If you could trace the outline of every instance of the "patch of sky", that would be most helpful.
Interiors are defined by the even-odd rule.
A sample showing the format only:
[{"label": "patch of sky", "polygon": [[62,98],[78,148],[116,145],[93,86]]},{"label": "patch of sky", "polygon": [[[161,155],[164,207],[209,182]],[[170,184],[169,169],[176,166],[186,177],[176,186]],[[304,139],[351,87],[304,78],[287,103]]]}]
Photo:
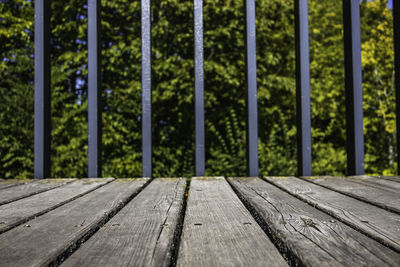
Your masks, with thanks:
[{"label": "patch of sky", "polygon": [[77,14],[76,17],[77,20],[83,20],[87,17],[85,15],[81,14]]},{"label": "patch of sky", "polygon": [[87,41],[82,39],[77,39],[75,40],[76,44],[86,45],[87,43]]}]

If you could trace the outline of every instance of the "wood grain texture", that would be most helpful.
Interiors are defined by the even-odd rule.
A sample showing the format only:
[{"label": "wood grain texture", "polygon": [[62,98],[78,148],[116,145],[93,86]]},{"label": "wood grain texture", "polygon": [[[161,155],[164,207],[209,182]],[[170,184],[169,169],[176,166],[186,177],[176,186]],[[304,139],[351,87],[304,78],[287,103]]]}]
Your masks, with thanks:
[{"label": "wood grain texture", "polygon": [[29,182],[33,180],[25,179],[0,179],[0,190],[7,188],[12,187],[19,185],[28,183]]},{"label": "wood grain texture", "polygon": [[383,179],[378,177],[368,176],[349,176],[348,179],[356,183],[358,183],[373,187],[379,189],[387,191],[392,191],[390,192],[396,193],[400,192],[400,183],[395,182],[391,180]]},{"label": "wood grain texture", "polygon": [[235,194],[224,178],[192,178],[184,223],[177,262],[177,266],[288,266],[276,248]]},{"label": "wood grain texture", "polygon": [[228,180],[238,193],[249,206],[269,228],[271,234],[278,243],[297,257],[305,266],[399,266],[400,262],[400,254],[355,230],[276,187],[258,178],[229,178]]},{"label": "wood grain texture", "polygon": [[266,180],[321,210],[344,222],[358,230],[379,241],[399,252],[400,252],[400,215],[390,212],[364,202],[311,183],[305,181],[294,177],[265,177]]},{"label": "wood grain texture", "polygon": [[184,199],[186,180],[184,179],[163,178],[153,180],[141,193],[130,202],[115,216],[63,263],[62,266],[168,266],[172,260],[174,248],[174,239],[175,231],[181,215]]},{"label": "wood grain texture", "polygon": [[65,185],[74,181],[74,179],[37,179],[24,183],[18,185],[20,186],[15,186],[6,188],[2,190],[0,194],[0,206],[11,202],[43,192]]},{"label": "wood grain texture", "polygon": [[83,242],[82,238],[87,238],[97,228],[103,224],[133,196],[149,179],[119,179],[102,187],[43,215],[0,235],[0,265],[9,266],[45,266],[56,263],[68,254],[75,247],[78,242]]},{"label": "wood grain texture", "polygon": [[321,176],[319,177],[299,177],[305,180],[322,186],[327,188],[372,204],[377,206],[388,210],[400,214],[400,194],[391,190],[386,190],[381,187],[373,186],[357,181],[353,178],[339,177]]},{"label": "wood grain texture", "polygon": [[83,195],[107,183],[111,182],[114,178],[103,178],[101,179],[80,179],[61,187],[25,198],[17,201],[0,206],[0,234],[27,221],[28,220],[43,214]]},{"label": "wood grain texture", "polygon": [[375,176],[376,178],[388,180],[393,181],[399,183],[400,183],[400,176]]}]

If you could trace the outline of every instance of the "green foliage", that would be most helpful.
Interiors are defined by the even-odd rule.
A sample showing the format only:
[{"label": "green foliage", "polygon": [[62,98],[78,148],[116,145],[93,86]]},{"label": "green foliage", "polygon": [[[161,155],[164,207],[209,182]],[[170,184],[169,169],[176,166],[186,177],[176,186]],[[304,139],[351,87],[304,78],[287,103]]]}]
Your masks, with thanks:
[{"label": "green foliage", "polygon": [[397,167],[395,146],[396,132],[395,101],[394,76],[394,67],[392,12],[386,8],[387,1],[381,0],[375,0],[377,1],[365,3],[362,10],[363,19],[362,29],[364,29],[362,51],[362,64],[364,72],[363,78],[364,86],[364,127],[366,142],[366,168],[369,173],[388,175],[396,173]]},{"label": "green foliage", "polygon": [[[193,1],[173,0],[152,1],[152,94],[153,160],[154,176],[190,176],[194,174],[194,140]],[[246,175],[246,93],[243,1],[223,0],[204,0],[204,28],[206,135],[206,175]],[[141,176],[141,50],[140,1],[119,0],[108,1],[102,0],[102,88],[103,116],[103,176],[126,177]],[[295,80],[295,65],[293,0],[257,0],[257,58],[260,172],[264,175],[292,175],[296,173]],[[52,177],[86,177],[87,173],[87,10],[86,0],[54,1],[52,5],[51,33],[52,71]],[[0,122],[0,177],[32,177],[33,168],[33,2],[25,0],[9,0],[0,2]],[[341,1],[309,0],[310,37],[313,159],[314,174],[344,174],[346,169],[345,137],[344,68],[343,39]],[[371,174],[394,174],[396,169],[392,29],[391,12],[387,9],[385,0],[361,2],[362,21],[364,100],[366,155],[366,171]]]},{"label": "green foliage", "polygon": [[33,45],[31,41],[31,34],[33,27],[33,13],[32,4],[26,1],[20,0],[7,3],[0,3],[0,53],[1,57],[0,66],[0,155],[0,176],[7,178],[31,176],[33,169],[33,87],[32,81],[33,61],[31,55],[33,52]]},{"label": "green foliage", "polygon": [[313,167],[314,173],[319,175],[328,174],[344,174],[346,171],[346,156],[345,152],[346,140],[344,74],[344,56],[342,10],[342,1],[310,1],[310,54],[311,88],[311,98],[313,157],[314,158]]}]

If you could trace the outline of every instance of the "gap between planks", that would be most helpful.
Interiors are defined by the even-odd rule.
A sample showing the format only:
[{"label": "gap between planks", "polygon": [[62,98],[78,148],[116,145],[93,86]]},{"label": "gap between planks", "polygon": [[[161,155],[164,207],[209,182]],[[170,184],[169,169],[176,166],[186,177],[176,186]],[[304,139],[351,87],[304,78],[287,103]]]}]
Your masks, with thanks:
[{"label": "gap between planks", "polygon": [[186,179],[170,178],[160,178],[154,180],[96,233],[61,265],[64,266],[169,266],[173,263],[176,247],[177,237],[182,221],[183,204],[185,197],[186,183]]},{"label": "gap between planks", "polygon": [[96,179],[90,178],[92,179],[80,179],[61,187],[56,188],[52,190],[41,193],[13,202],[0,206],[0,233],[5,232],[33,218],[44,214],[97,189],[102,186],[114,180],[113,178],[106,178]]},{"label": "gap between planks", "polygon": [[11,187],[7,187],[1,190],[0,197],[0,205],[2,205],[16,201],[27,197],[54,189],[65,185],[76,180],[74,179],[36,179],[34,180],[30,180],[26,182],[16,183],[16,186]]},{"label": "gap between planks", "polygon": [[[90,190],[86,193],[72,199],[58,206],[58,208],[53,208],[44,212],[45,214],[30,221],[26,224],[30,226],[28,227],[22,226],[22,225],[0,235],[0,244],[10,244],[8,240],[2,238],[8,235],[12,239],[12,233],[17,230],[22,232],[14,236],[20,236],[19,241],[14,241],[16,245],[18,242],[23,242],[21,243],[27,242],[27,235],[30,235],[34,232],[27,232],[37,229],[32,226],[34,225],[38,226],[43,225],[43,229],[39,227],[35,233],[42,233],[42,235],[47,236],[47,239],[52,239],[51,234],[59,232],[63,232],[62,228],[52,229],[51,226],[58,224],[53,222],[55,221],[52,219],[62,215],[65,216],[64,221],[69,221],[71,217],[68,215],[75,212],[80,209],[86,203],[98,203],[96,200],[92,201],[88,200],[88,198],[92,200],[94,199],[101,200],[100,193],[103,192],[107,192],[107,188],[110,188],[111,185],[115,184],[116,181],[108,184],[104,186],[103,185],[99,186],[94,189]],[[64,260],[64,257],[68,257],[68,255],[76,250],[79,243],[83,242],[91,236],[93,237],[88,241],[84,243],[84,245],[88,243],[91,239],[97,236],[100,232],[95,233],[100,225],[106,223],[109,219],[110,213],[106,219],[103,218],[104,214],[99,213],[94,221],[99,220],[99,217],[104,219],[101,219],[100,220],[102,222],[95,227],[96,223],[91,222],[86,220],[74,220],[77,222],[74,226],[75,230],[75,239],[72,238],[70,239],[67,238],[69,242],[68,245],[63,245],[61,250],[57,250],[57,245],[55,245],[50,241],[48,245],[52,245],[47,247],[43,245],[43,249],[50,252],[53,256],[52,260],[47,260],[47,263],[50,262],[56,263]],[[179,221],[184,219],[179,217],[182,216],[182,210],[184,213],[184,206],[180,206],[180,210],[178,217],[178,221],[172,235],[170,230],[169,234],[165,235],[169,241],[167,242],[171,242],[176,246],[177,244],[177,235],[179,238],[179,234],[176,229],[182,229],[179,225]],[[166,263],[163,265],[168,265],[175,261],[174,256],[174,251],[180,255],[181,249],[177,252],[177,248],[173,248],[172,250],[168,250],[167,254],[160,254],[165,255],[169,255],[161,261],[152,261],[159,264],[152,264],[154,265],[161,265],[160,262]],[[222,178],[213,178],[208,177],[206,178],[193,178],[194,181],[199,181],[209,183],[211,183],[216,180],[225,180]],[[44,194],[49,193],[52,191],[61,189],[62,188],[57,188],[44,193],[38,194],[33,196],[26,199],[30,199],[33,197]],[[99,212],[96,208],[96,206],[88,206],[92,208],[87,208],[88,211]],[[386,263],[390,266],[394,259],[394,261],[398,260],[398,257],[393,257],[393,259],[389,259]],[[193,261],[189,264],[194,266],[201,265],[198,261]],[[71,260],[75,254],[80,252],[82,248],[80,248],[67,260]],[[32,249],[33,256],[32,257],[33,259],[36,255],[40,255],[40,253],[36,253],[34,249]],[[196,195],[196,192],[199,194],[202,191],[193,191],[195,190],[191,186],[191,194],[194,192]],[[17,249],[17,245],[15,247],[16,251],[20,253],[20,251],[25,249],[22,244],[22,249]],[[37,246],[37,243],[34,237],[30,242]],[[12,255],[11,251],[7,252],[5,250],[3,255]],[[242,197],[238,190],[232,185],[240,197]],[[111,225],[112,230],[115,228],[120,227],[116,225]],[[41,260],[38,265],[43,265],[45,262]],[[112,219],[105,225],[108,225],[114,219]],[[46,240],[43,236],[37,239],[41,239]],[[40,220],[43,220],[47,222],[42,224],[39,222],[44,222]],[[236,194],[232,194],[235,196],[233,199],[237,199]],[[1,206],[0,208],[0,219],[1,217]],[[3,253],[4,252],[0,252],[0,258]],[[235,255],[232,257],[239,257],[241,256]],[[225,192],[227,190],[221,190],[221,192]],[[377,253],[378,257],[382,254]],[[97,195],[97,198],[94,198],[94,195]],[[230,261],[234,261],[238,259],[233,259]],[[263,183],[268,184],[264,180]],[[233,192],[229,186],[227,187]],[[0,251],[2,250],[1,245],[0,246]],[[157,254],[153,252],[153,256]],[[0,263],[4,261],[0,259]],[[221,259],[218,263],[222,263]],[[14,203],[9,203],[7,206]],[[180,246],[183,246],[182,241]],[[64,250],[64,253],[59,251]],[[292,254],[297,257],[297,254]],[[226,202],[230,203],[230,200]],[[211,212],[208,209],[207,212]],[[83,214],[87,214],[84,211]],[[35,224],[31,224],[32,221]],[[56,240],[61,240],[59,239],[53,239]],[[146,190],[142,192],[147,192]],[[104,201],[108,199],[103,199]],[[307,223],[304,221],[305,225]],[[263,233],[264,237],[266,235]],[[375,260],[371,262],[376,262]],[[67,265],[69,263],[64,263]],[[265,265],[265,262],[262,264]],[[303,203],[305,202],[299,201]],[[46,229],[48,230],[46,233]],[[51,233],[50,235],[47,233]],[[121,212],[120,211],[117,215]],[[183,232],[182,237],[183,239]],[[103,215],[103,217],[100,216]],[[35,237],[35,235],[32,236]],[[92,180],[94,179],[89,179]],[[121,180],[123,179],[118,179]],[[147,186],[146,189],[147,191]],[[190,197],[189,200],[190,202]],[[255,208],[250,208],[253,209]],[[1,228],[1,223],[0,226]],[[179,266],[179,261],[178,264]]]},{"label": "gap between planks", "polygon": [[385,209],[395,213],[400,214],[400,200],[399,193],[395,191],[389,190],[375,184],[371,185],[371,182],[363,182],[361,178],[358,179],[354,177],[343,177],[321,176],[317,176],[313,177],[298,177],[304,180],[324,187],[329,189],[340,193],[360,200],[368,203]]},{"label": "gap between planks", "polygon": [[393,181],[399,183],[400,183],[400,176],[373,176],[380,179],[383,179]]},{"label": "gap between planks", "polygon": [[271,236],[283,253],[290,257],[294,256],[300,262],[292,262],[292,264],[302,264],[308,266],[377,266],[381,265],[388,266],[398,266],[400,259],[400,254],[333,218],[327,214],[316,209],[275,186],[257,178],[227,178],[230,183],[247,207],[260,222],[269,231]]},{"label": "gap between planks", "polygon": [[395,193],[399,192],[400,188],[400,183],[391,180],[370,176],[360,175],[358,176],[347,176],[346,178],[352,181],[353,182],[362,184],[376,188],[381,190],[390,191]]},{"label": "gap between planks", "polygon": [[90,237],[93,234],[139,192],[144,187],[148,184],[149,179],[119,179],[105,185],[85,195],[28,222],[0,235],[0,261],[8,266],[33,266],[56,265],[78,248],[80,244]]},{"label": "gap between planks", "polygon": [[31,181],[31,179],[0,179],[0,190],[11,187],[13,187],[18,185],[27,183]]},{"label": "gap between planks", "polygon": [[295,177],[264,177],[265,180],[275,185],[285,191],[307,203],[345,223],[359,231],[389,247],[400,253],[400,215],[388,211],[370,204],[325,188],[315,184],[304,181]]},{"label": "gap between planks", "polygon": [[191,181],[186,212],[181,238],[177,261],[177,266],[288,266],[282,256],[239,199],[224,178],[220,177],[193,177]]}]

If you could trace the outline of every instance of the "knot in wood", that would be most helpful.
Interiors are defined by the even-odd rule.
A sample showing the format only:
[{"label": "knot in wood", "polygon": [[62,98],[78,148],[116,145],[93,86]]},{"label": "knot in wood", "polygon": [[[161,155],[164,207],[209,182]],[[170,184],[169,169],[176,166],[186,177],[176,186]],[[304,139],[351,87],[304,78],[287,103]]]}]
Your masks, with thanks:
[{"label": "knot in wood", "polygon": [[302,218],[301,216],[301,218],[306,226],[313,226],[317,225],[312,221],[314,220],[307,218]]}]

